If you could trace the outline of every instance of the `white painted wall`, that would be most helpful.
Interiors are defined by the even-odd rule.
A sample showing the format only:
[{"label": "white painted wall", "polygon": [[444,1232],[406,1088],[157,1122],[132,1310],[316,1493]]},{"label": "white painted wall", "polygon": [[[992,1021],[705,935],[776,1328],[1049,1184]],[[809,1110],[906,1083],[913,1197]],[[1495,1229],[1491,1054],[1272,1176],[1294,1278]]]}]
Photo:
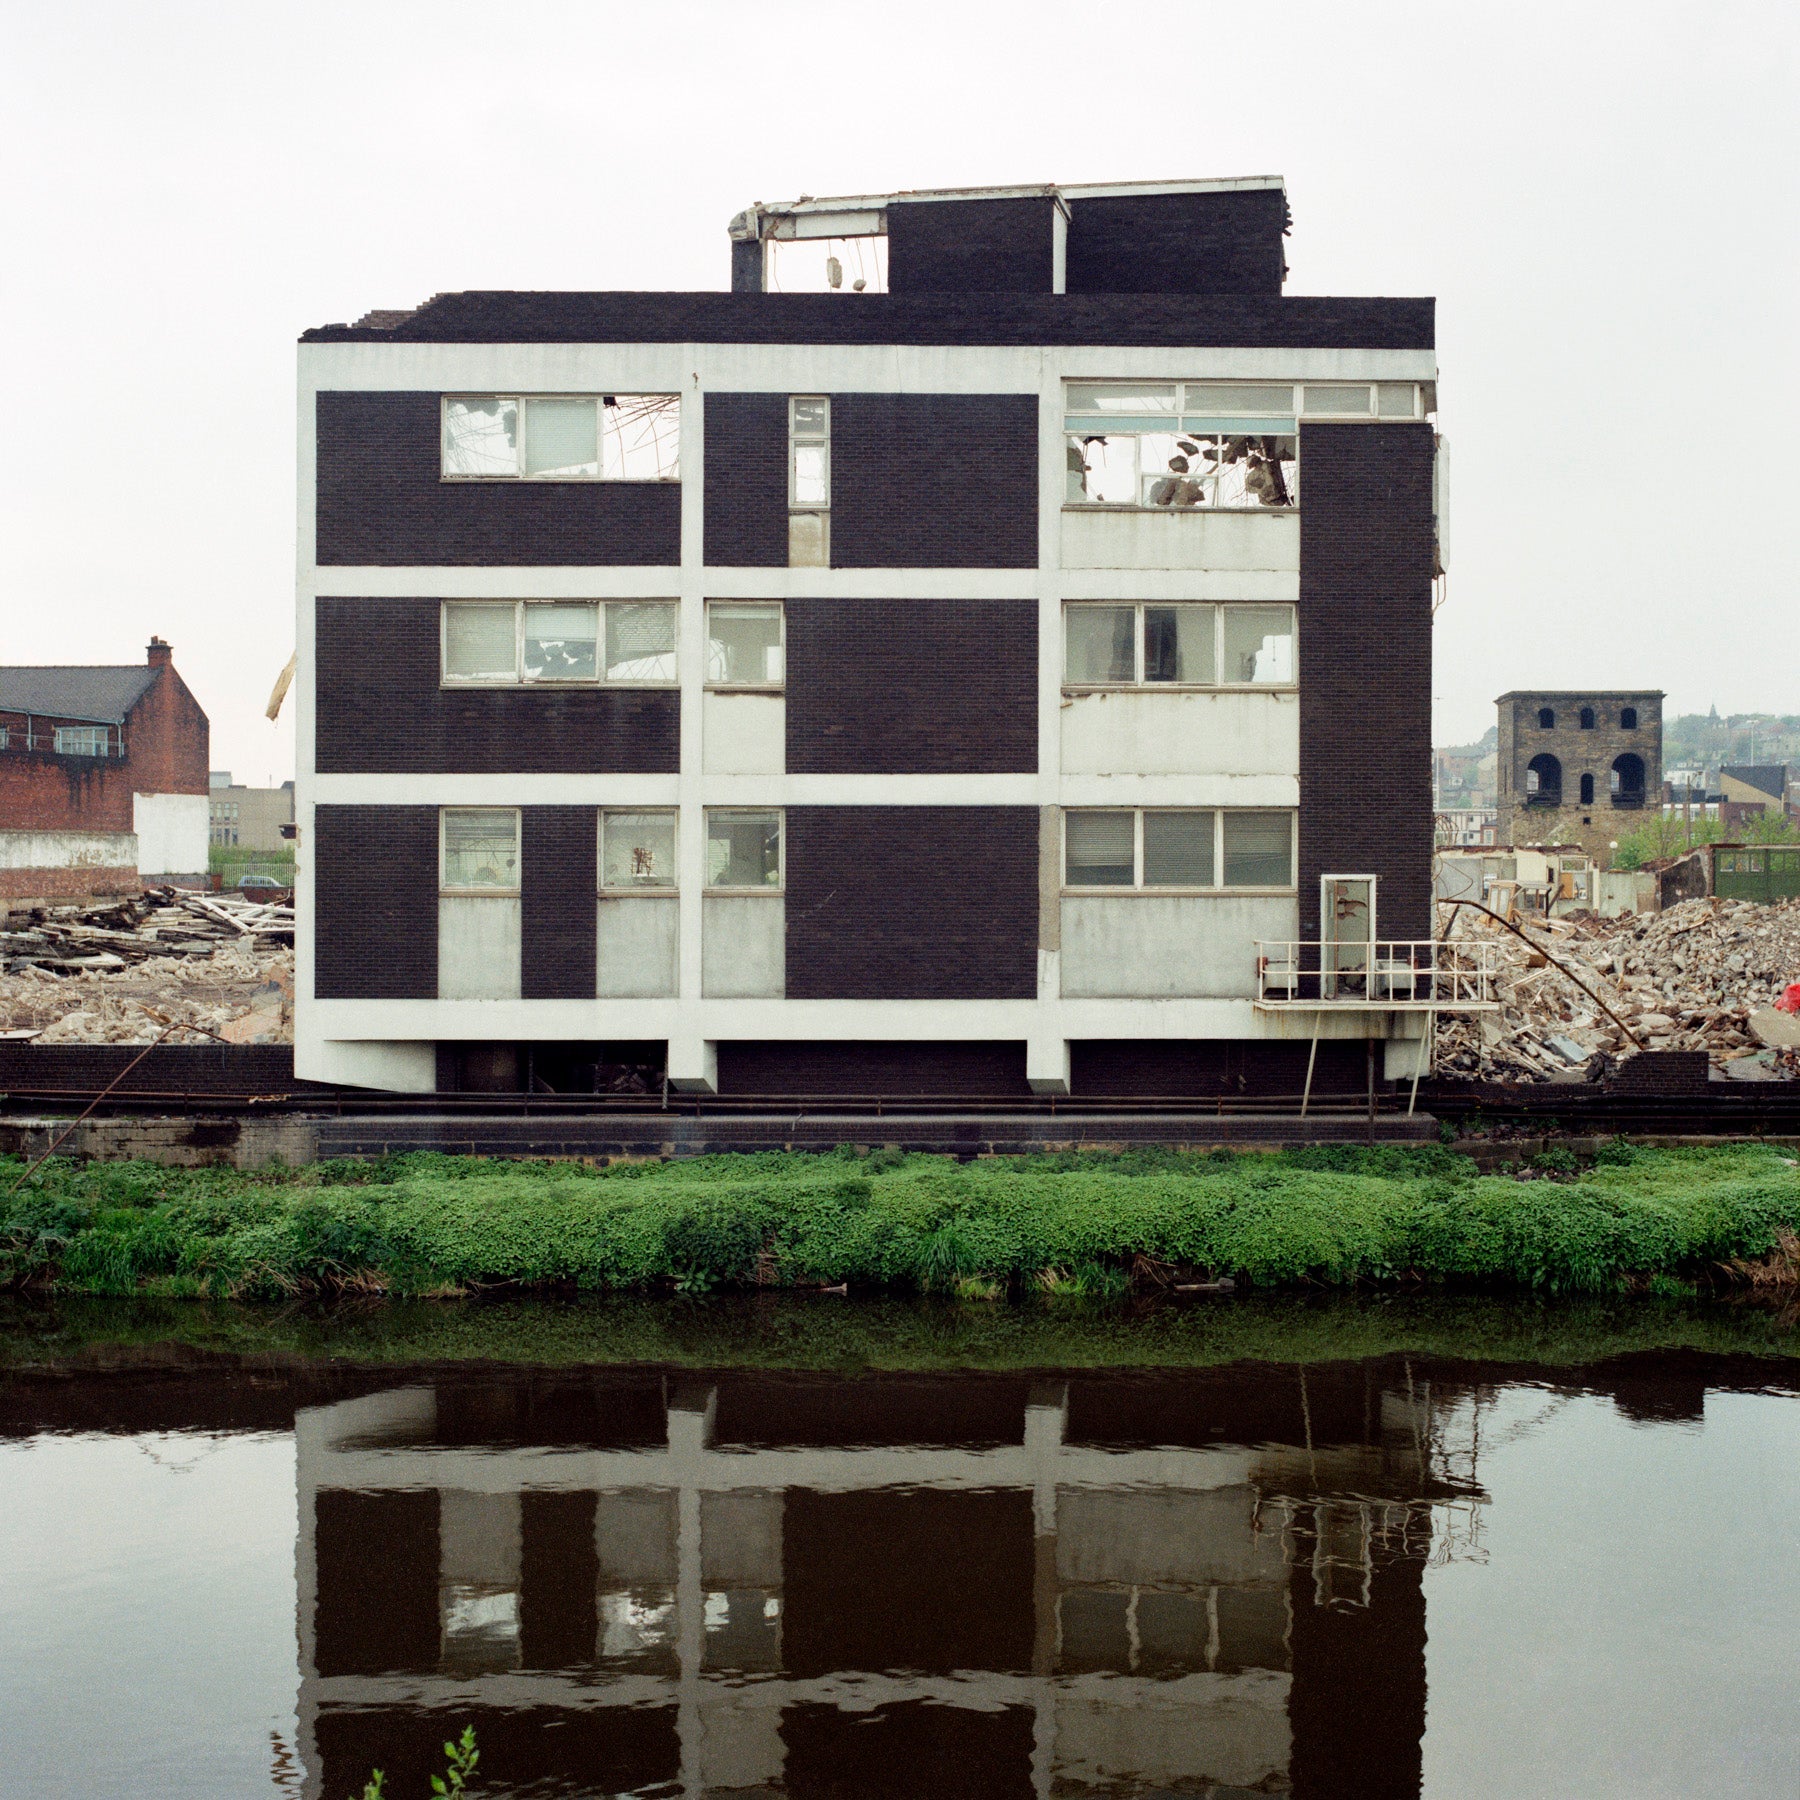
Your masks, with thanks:
[{"label": "white painted wall", "polygon": [[597,947],[597,993],[603,998],[669,998],[679,995],[680,902],[677,896],[609,895],[598,900]]},{"label": "white painted wall", "polygon": [[709,774],[785,774],[785,695],[778,694],[706,692],[702,708],[703,769]]},{"label": "white painted wall", "polygon": [[207,795],[135,793],[133,797],[133,824],[139,847],[138,871],[145,876],[205,873],[209,863],[209,816]]},{"label": "white painted wall", "polygon": [[1181,774],[1228,776],[1299,775],[1299,698],[1297,693],[1112,691],[1067,695],[1061,714],[1062,768],[1064,775]]},{"label": "white painted wall", "polygon": [[135,833],[120,833],[18,830],[0,830],[0,870],[129,869],[139,867],[139,844]]},{"label": "white painted wall", "polygon": [[1157,569],[1299,571],[1299,522],[1298,511],[1141,511],[1070,507],[1061,512],[1061,561],[1070,569]]},{"label": "white painted wall", "polygon": [[295,1070],[298,1079],[401,1092],[434,1092],[436,1088],[436,1047],[434,1041],[386,1041],[357,1037],[335,1039],[296,1035]]},{"label": "white painted wall", "polygon": [[785,991],[785,898],[777,896],[708,896],[703,907],[702,994],[709,998],[780,997]]},{"label": "white painted wall", "polygon": [[522,902],[516,897],[442,896],[438,905],[438,992],[440,999],[517,999],[521,991]]},{"label": "white painted wall", "polygon": [[1066,997],[1255,997],[1254,939],[1296,939],[1298,913],[1295,898],[1282,896],[1170,896],[1138,893],[1102,896],[1065,896],[1061,903],[1061,988]]}]

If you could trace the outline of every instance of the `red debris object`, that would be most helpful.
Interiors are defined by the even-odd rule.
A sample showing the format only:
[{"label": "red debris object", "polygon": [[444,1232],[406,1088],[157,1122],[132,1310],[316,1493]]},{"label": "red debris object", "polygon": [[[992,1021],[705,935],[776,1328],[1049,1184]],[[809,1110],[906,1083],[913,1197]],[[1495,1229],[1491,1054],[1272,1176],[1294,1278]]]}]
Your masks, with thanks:
[{"label": "red debris object", "polygon": [[1783,994],[1775,1003],[1776,1009],[1791,1014],[1800,1013],[1800,983],[1788,985]]}]

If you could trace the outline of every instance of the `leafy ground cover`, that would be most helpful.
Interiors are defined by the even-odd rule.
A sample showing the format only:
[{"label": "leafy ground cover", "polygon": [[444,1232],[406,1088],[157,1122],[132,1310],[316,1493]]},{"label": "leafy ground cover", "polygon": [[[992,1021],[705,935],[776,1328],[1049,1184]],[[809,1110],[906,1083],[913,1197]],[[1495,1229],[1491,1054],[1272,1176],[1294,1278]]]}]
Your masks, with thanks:
[{"label": "leafy ground cover", "polygon": [[1619,1144],[1581,1168],[1562,1150],[1515,1174],[1483,1175],[1449,1148],[1303,1148],[1275,1155],[1150,1152],[958,1160],[896,1152],[744,1155],[605,1167],[421,1155],[256,1174],[133,1163],[48,1163],[28,1175],[0,1161],[0,1283],[82,1293],[274,1298],[332,1291],[438,1296],[501,1287],[628,1291],[827,1287],[987,1296],[1022,1293],[1091,1296],[1225,1278],[1256,1288],[1426,1282],[1571,1294],[1678,1286],[1722,1265],[1766,1257],[1800,1230],[1800,1170],[1775,1148],[1753,1145],[1665,1151]]}]

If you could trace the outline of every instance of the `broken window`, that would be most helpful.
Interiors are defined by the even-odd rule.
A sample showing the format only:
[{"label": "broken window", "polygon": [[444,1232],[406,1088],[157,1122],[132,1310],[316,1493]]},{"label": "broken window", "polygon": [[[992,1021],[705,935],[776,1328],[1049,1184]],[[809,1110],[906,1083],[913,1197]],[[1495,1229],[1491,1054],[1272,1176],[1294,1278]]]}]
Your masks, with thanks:
[{"label": "broken window", "polygon": [[633,812],[605,810],[600,815],[600,868],[603,891],[674,890],[678,884],[677,851],[677,815],[672,811]]},{"label": "broken window", "polygon": [[1097,604],[1071,603],[1065,607],[1065,684],[1071,687],[1116,686],[1292,686],[1296,679],[1294,607],[1190,603]]},{"label": "broken window", "polygon": [[57,754],[90,757],[106,757],[109,752],[109,729],[104,726],[56,726],[53,735],[54,750]]},{"label": "broken window", "polygon": [[780,687],[784,681],[784,617],[781,603],[708,602],[708,684],[721,687]]},{"label": "broken window", "polygon": [[630,481],[675,480],[679,472],[679,395],[591,395],[587,396],[445,396],[442,408],[442,475],[454,479],[615,480]]},{"label": "broken window", "polygon": [[1584,806],[1592,805],[1594,799],[1595,785],[1594,778],[1591,773],[1583,773],[1579,779],[1579,803]]},{"label": "broken window", "polygon": [[1559,760],[1550,754],[1540,754],[1528,763],[1525,778],[1527,804],[1550,806],[1560,805],[1562,772]]},{"label": "broken window", "polygon": [[823,396],[792,396],[789,405],[789,474],[790,566],[829,566],[830,456],[830,400]]},{"label": "broken window", "polygon": [[1579,710],[1579,729],[1590,730],[1595,728],[1596,716],[1593,708],[1585,706]]},{"label": "broken window", "polygon": [[1638,807],[1643,805],[1645,788],[1645,766],[1642,759],[1633,753],[1626,753],[1615,760],[1610,771],[1609,786],[1613,805],[1621,807]]},{"label": "broken window", "polygon": [[1202,889],[1292,889],[1294,812],[1178,809],[1074,810],[1064,813],[1065,883],[1069,888]]},{"label": "broken window", "polygon": [[515,809],[491,808],[446,808],[441,811],[441,886],[446,893],[515,894],[519,891],[519,812]]},{"label": "broken window", "polygon": [[1633,730],[1637,728],[1638,718],[1636,709],[1632,707],[1626,707],[1621,710],[1620,719],[1620,727],[1625,730]]},{"label": "broken window", "polygon": [[442,607],[442,675],[446,684],[628,683],[672,684],[677,680],[676,603],[667,601],[551,602],[496,601],[450,601]]},{"label": "broken window", "polygon": [[1540,729],[1555,729],[1555,714],[1553,709],[1547,708],[1541,708],[1537,716],[1537,722]]},{"label": "broken window", "polygon": [[1295,389],[1290,383],[1069,383],[1066,399],[1067,499],[1070,503],[1187,509],[1248,509],[1291,506],[1298,502]]},{"label": "broken window", "polygon": [[782,814],[778,811],[709,810],[707,814],[707,883],[708,887],[756,891],[779,889],[782,884]]}]

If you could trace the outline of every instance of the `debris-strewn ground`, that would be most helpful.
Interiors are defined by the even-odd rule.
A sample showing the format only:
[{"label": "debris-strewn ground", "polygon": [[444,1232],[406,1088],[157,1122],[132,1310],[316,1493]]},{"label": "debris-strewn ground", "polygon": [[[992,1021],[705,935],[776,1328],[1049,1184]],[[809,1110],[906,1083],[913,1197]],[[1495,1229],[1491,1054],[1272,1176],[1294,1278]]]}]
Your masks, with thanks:
[{"label": "debris-strewn ground", "polygon": [[1706,1050],[1715,1071],[1740,1079],[1781,1079],[1800,1074],[1800,1023],[1773,1008],[1789,984],[1800,981],[1800,900],[1770,905],[1716,898],[1686,901],[1659,914],[1606,920],[1590,914],[1520,921],[1540,953],[1478,911],[1439,905],[1438,932],[1496,945],[1502,1010],[1484,1015],[1446,1015],[1439,1023],[1434,1069],[1438,1075],[1509,1081],[1577,1080],[1604,1072],[1604,1061],[1636,1052],[1626,1032],[1549,959],[1561,962],[1628,1025],[1648,1050]]},{"label": "debris-strewn ground", "polygon": [[[135,899],[41,908],[0,918],[0,1037],[46,1044],[151,1043],[172,1023],[200,1026],[232,1043],[292,1042],[294,920],[291,904],[258,904],[235,895],[199,894],[161,887]],[[175,1032],[170,1042],[204,1042],[197,1034]]]}]

